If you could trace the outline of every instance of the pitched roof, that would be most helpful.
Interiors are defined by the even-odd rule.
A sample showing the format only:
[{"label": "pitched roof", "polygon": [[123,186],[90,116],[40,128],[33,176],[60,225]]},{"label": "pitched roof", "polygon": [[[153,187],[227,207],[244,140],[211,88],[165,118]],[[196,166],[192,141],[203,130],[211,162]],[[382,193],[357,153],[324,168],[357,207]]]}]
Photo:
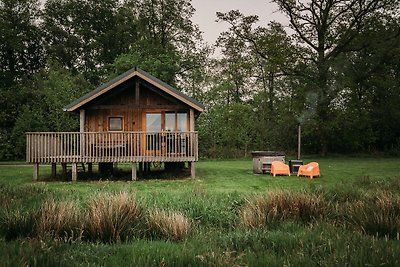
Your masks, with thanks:
[{"label": "pitched roof", "polygon": [[120,84],[136,76],[148,82],[168,94],[183,102],[201,113],[205,109],[204,105],[192,98],[186,95],[178,90],[146,72],[137,67],[131,69],[107,82],[90,92],[76,100],[64,107],[64,111],[72,112],[78,109],[87,103],[98,97],[103,94],[111,90]]}]

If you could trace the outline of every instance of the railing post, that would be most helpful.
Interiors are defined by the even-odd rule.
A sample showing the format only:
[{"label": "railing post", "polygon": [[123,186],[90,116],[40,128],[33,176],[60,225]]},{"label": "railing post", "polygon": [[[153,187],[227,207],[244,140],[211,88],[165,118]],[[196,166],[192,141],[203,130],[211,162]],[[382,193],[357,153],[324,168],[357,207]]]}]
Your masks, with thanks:
[{"label": "railing post", "polygon": [[26,162],[30,162],[30,156],[29,158],[30,152],[30,145],[29,138],[29,134],[26,134]]}]

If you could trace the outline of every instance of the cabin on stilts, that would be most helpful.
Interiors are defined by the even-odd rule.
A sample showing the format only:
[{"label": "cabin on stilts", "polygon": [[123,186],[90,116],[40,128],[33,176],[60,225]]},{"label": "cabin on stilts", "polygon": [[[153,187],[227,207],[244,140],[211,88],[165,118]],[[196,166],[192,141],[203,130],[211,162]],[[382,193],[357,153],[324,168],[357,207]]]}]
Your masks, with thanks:
[{"label": "cabin on stilts", "polygon": [[99,170],[112,167],[114,163],[132,163],[132,180],[137,180],[137,170],[148,169],[150,163],[164,163],[165,167],[188,164],[192,177],[195,177],[195,163],[198,159],[198,135],[195,129],[195,120],[204,109],[202,104],[139,68],[135,67],[99,87],[66,106],[65,111],[79,114],[80,120],[80,132],[30,132],[26,134],[26,152],[27,162],[33,165],[33,180],[38,180],[40,164],[52,164],[52,175],[56,174],[57,164],[61,164],[64,173],[67,165],[71,165],[72,180],[77,181],[77,167],[84,164],[91,173],[93,163],[99,164]]}]

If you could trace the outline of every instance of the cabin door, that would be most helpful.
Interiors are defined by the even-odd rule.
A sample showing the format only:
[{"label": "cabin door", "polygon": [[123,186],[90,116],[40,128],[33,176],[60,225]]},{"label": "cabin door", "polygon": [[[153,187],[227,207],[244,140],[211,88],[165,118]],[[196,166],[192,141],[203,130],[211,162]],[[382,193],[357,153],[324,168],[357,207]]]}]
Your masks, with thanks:
[{"label": "cabin door", "polygon": [[174,153],[181,153],[186,150],[186,145],[188,122],[188,117],[186,112],[176,112],[172,111],[170,112],[166,111],[164,112],[149,112],[144,114],[145,118],[145,128],[146,134],[145,141],[146,155],[150,155],[152,156],[169,154]]}]

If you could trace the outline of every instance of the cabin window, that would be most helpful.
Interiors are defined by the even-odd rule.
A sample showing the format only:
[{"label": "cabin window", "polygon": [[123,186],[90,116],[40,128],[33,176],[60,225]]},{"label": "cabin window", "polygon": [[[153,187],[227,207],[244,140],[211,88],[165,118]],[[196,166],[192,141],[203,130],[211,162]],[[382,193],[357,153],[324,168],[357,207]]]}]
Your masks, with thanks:
[{"label": "cabin window", "polygon": [[149,132],[160,132],[161,130],[161,113],[149,113],[147,114],[146,115],[146,131]]},{"label": "cabin window", "polygon": [[175,130],[175,115],[174,111],[173,113],[167,112],[169,113],[165,113],[165,131],[167,131],[171,132]]},{"label": "cabin window", "polygon": [[177,113],[177,131],[182,132],[187,132],[187,113]]},{"label": "cabin window", "polygon": [[122,131],[123,129],[122,124],[123,126],[123,121],[122,117],[109,117],[109,131]]}]

